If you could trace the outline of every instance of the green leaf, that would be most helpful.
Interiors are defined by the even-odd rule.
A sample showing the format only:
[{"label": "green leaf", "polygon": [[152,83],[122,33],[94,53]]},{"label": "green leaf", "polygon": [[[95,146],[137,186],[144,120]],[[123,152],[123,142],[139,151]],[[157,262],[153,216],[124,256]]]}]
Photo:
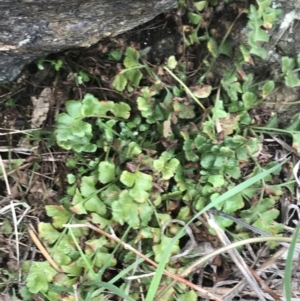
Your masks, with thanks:
[{"label": "green leaf", "polygon": [[40,238],[42,238],[46,243],[50,245],[52,244],[60,237],[61,233],[54,229],[52,225],[49,223],[40,222],[38,225],[38,229]]},{"label": "green leaf", "polygon": [[71,216],[70,212],[65,209],[62,205],[47,205],[46,207],[45,205],[46,212],[48,216],[53,218],[53,226],[56,228],[61,229],[65,223],[66,224],[68,222]]},{"label": "green leaf", "polygon": [[291,71],[296,67],[295,60],[294,58],[284,57],[282,57],[282,63],[281,61],[282,65],[282,72],[286,74],[289,71]]},{"label": "green leaf", "polygon": [[241,211],[241,216],[246,222],[251,224],[272,235],[278,234],[282,229],[282,225],[276,223],[275,220],[279,215],[279,211],[276,209],[274,207],[276,200],[275,198],[268,198],[261,200],[258,204],[252,205],[250,209]]},{"label": "green leaf", "polygon": [[82,196],[87,197],[88,197],[92,194],[96,192],[95,184],[95,180],[93,176],[85,176],[83,177],[82,178],[82,182],[80,188],[80,189]]},{"label": "green leaf", "polygon": [[92,254],[96,254],[94,253],[101,249],[103,250],[105,249],[106,251],[105,245],[107,244],[107,240],[106,237],[103,236],[99,238],[95,238],[89,239],[89,240],[85,242],[86,249],[85,250],[85,254],[89,255]]},{"label": "green leaf", "polygon": [[[72,134],[80,138],[84,138],[86,135],[87,133],[88,135],[92,132],[91,125],[91,124],[84,122],[80,120],[74,120],[74,121],[72,124]],[[73,140],[77,142],[77,139],[76,138]]]},{"label": "green leaf", "polygon": [[130,116],[130,111],[131,109],[129,105],[123,102],[119,102],[121,103],[115,103],[113,110],[113,112],[116,117],[120,117],[126,119],[128,119]]},{"label": "green leaf", "polygon": [[192,30],[192,32],[187,36],[188,37],[184,39],[184,43],[186,47],[187,47],[194,44],[198,44],[200,43],[198,35],[198,31],[196,30]]},{"label": "green leaf", "polygon": [[117,50],[114,50],[110,52],[109,51],[108,58],[111,60],[116,61],[120,61],[122,57],[123,53],[120,49],[115,49]]},{"label": "green leaf", "polygon": [[[166,236],[164,234],[161,238],[161,243],[154,246],[153,245],[153,250],[155,254],[155,260],[156,262],[160,262],[161,258],[163,255],[167,246],[169,245],[172,240],[173,239]],[[178,240],[176,244],[173,244],[170,255],[175,255],[180,253],[180,249],[178,245]]]},{"label": "green leaf", "polygon": [[39,70],[44,70],[44,65],[43,65],[45,60],[46,59],[42,58],[40,59],[36,62],[36,63]]},{"label": "green leaf", "polygon": [[167,63],[167,67],[172,70],[173,69],[175,69],[177,65],[177,62],[175,56],[173,55],[174,56],[170,56],[168,59]]},{"label": "green leaf", "polygon": [[99,224],[101,229],[103,229],[112,224],[112,221],[104,218],[95,213],[91,213],[91,221],[96,224]]},{"label": "green leaf", "polygon": [[73,195],[72,204],[74,206],[70,207],[70,209],[71,211],[76,214],[85,214],[87,213],[85,208],[84,207],[84,201],[80,192],[77,188],[74,197]]},{"label": "green leaf", "polygon": [[300,81],[298,77],[294,74],[292,70],[288,70],[285,77],[285,82],[286,86],[291,87],[296,87],[300,86]]},{"label": "green leaf", "polygon": [[139,189],[144,190],[150,190],[152,187],[152,176],[141,172],[139,171],[138,170],[135,174],[135,184]]},{"label": "green leaf", "polygon": [[87,212],[84,206],[84,202],[80,202],[82,203],[77,203],[77,204],[71,207],[70,208],[71,212],[72,212],[79,215],[83,214],[87,214]]},{"label": "green leaf", "polygon": [[115,103],[112,101],[100,101],[97,107],[95,107],[95,115],[100,116],[107,115],[108,110],[109,111],[113,111],[114,107],[115,107]]},{"label": "green leaf", "polygon": [[99,100],[91,94],[89,93],[86,93],[82,102],[81,114],[86,117],[90,116],[97,115],[97,114],[96,110],[99,105]]},{"label": "green leaf", "polygon": [[212,141],[216,141],[217,139],[215,128],[215,121],[213,119],[209,119],[211,120],[208,120],[204,122],[203,123],[203,133],[207,134],[207,135]]},{"label": "green leaf", "polygon": [[56,264],[60,266],[63,265],[67,265],[71,263],[72,261],[72,259],[61,251],[62,250],[58,250],[58,248],[55,248],[55,252],[53,252],[52,256],[54,261],[55,261]]},{"label": "green leaf", "polygon": [[252,56],[251,58],[250,53],[248,49],[245,45],[240,45],[240,50],[243,56],[245,62],[248,63],[252,63],[253,61]]},{"label": "green leaf", "polygon": [[112,184],[110,184],[106,189],[101,191],[101,198],[105,203],[109,205],[118,198],[120,192],[120,188],[116,185]]},{"label": "green leaf", "polygon": [[213,57],[217,57],[219,53],[218,52],[218,47],[217,43],[214,39],[210,38],[207,43],[207,47],[209,51],[212,55]]},{"label": "green leaf", "polygon": [[165,152],[163,152],[159,159],[153,161],[153,167],[155,171],[160,172],[162,173],[164,181],[165,180],[167,180],[174,176],[175,173],[180,163],[178,159],[174,158],[171,157],[173,157],[173,153]]},{"label": "green leaf", "polygon": [[[198,300],[198,296],[196,292],[193,290],[188,291],[187,293],[181,294],[178,295],[177,299],[181,301],[196,301]],[[204,0],[203,2],[205,2]]]},{"label": "green leaf", "polygon": [[224,42],[219,46],[218,50],[218,54],[223,54],[229,57],[230,58],[232,58],[233,54],[232,55],[233,51],[233,46],[230,42],[226,41]]},{"label": "green leaf", "polygon": [[245,107],[245,109],[250,110],[248,109],[252,109],[257,102],[257,98],[255,94],[251,92],[246,92],[242,95],[242,99],[244,103]]},{"label": "green leaf", "polygon": [[[258,56],[262,58],[262,59],[266,59],[268,54],[267,55],[267,51],[264,48],[260,47],[256,44],[254,44],[254,45],[249,42],[250,45],[252,46],[250,50],[250,53]],[[254,43],[256,43],[255,41]]]},{"label": "green leaf", "polygon": [[286,129],[287,130],[292,132],[295,131],[300,131],[300,120],[298,112],[297,114],[293,116],[289,125]]},{"label": "green leaf", "polygon": [[212,184],[215,187],[222,187],[225,183],[224,177],[221,175],[210,175],[208,179],[208,182]]},{"label": "green leaf", "polygon": [[51,65],[55,67],[53,68],[57,71],[59,71],[63,65],[63,61],[60,59],[52,61],[51,60]]},{"label": "green leaf", "polygon": [[165,180],[168,180],[173,177],[180,163],[178,159],[174,158],[168,162],[166,163],[162,172],[163,177],[161,177]]},{"label": "green leaf", "polygon": [[188,13],[188,17],[190,22],[195,25],[197,25],[201,23],[203,18],[202,17],[200,14],[194,13]]},{"label": "green leaf", "polygon": [[115,258],[111,254],[98,251],[97,251],[94,256],[93,261],[94,265],[100,268],[104,266],[104,265],[107,267],[112,267],[116,266],[117,262]]},{"label": "green leaf", "polygon": [[129,187],[132,187],[133,186],[135,182],[136,176],[135,174],[125,170],[126,171],[123,171],[120,177],[120,178],[121,184],[122,182],[125,186]]},{"label": "green leaf", "polygon": [[120,74],[116,75],[113,81],[112,85],[116,90],[120,92],[124,91],[125,88],[127,84],[127,79],[123,73],[118,73]]},{"label": "green leaf", "polygon": [[98,176],[99,181],[103,184],[106,184],[110,182],[115,180],[116,176],[116,173],[115,168],[116,170],[115,164],[107,161],[101,161],[98,167],[99,177]]},{"label": "green leaf", "polygon": [[71,174],[68,174],[67,176],[68,184],[74,184],[76,181],[77,180],[75,175]]},{"label": "green leaf", "polygon": [[249,34],[248,35],[248,43],[249,41],[249,37],[250,35],[253,40],[253,42],[261,41],[266,42],[268,42],[269,38],[267,33],[263,30],[262,31],[261,27],[263,24],[264,23],[262,19],[262,13],[260,10],[259,13],[254,5],[250,5],[250,12],[248,16],[249,19],[248,26],[251,30]]},{"label": "green leaf", "polygon": [[243,208],[244,208],[244,201],[242,195],[243,194],[236,194],[236,195],[232,197],[226,201],[224,202],[223,209],[226,213],[233,213]]},{"label": "green leaf", "polygon": [[130,196],[138,203],[142,203],[146,202],[149,197],[149,193],[145,191],[152,189],[152,176],[149,175],[138,171],[134,173],[131,173],[127,171],[123,171],[121,175],[120,180],[122,183],[128,187],[132,187],[134,184],[134,186],[129,192]]},{"label": "green leaf", "polygon": [[255,41],[266,42],[270,41],[269,40],[269,36],[266,31],[260,28],[256,28],[255,35],[254,37]]},{"label": "green leaf", "polygon": [[72,264],[66,265],[61,266],[62,271],[66,273],[70,276],[72,276],[74,277],[82,275],[83,269],[82,265],[81,265],[79,260],[77,261],[70,263]]},{"label": "green leaf", "polygon": [[124,60],[124,64],[126,68],[130,68],[135,67],[140,65],[138,59],[139,61],[139,52],[133,48],[131,47],[127,47],[126,49],[125,56],[126,56]]},{"label": "green leaf", "polygon": [[223,79],[221,80],[221,84],[222,86],[228,94],[229,98],[233,101],[237,101],[238,99],[238,93],[242,93],[241,86],[239,82],[237,80],[236,74],[230,71],[225,71]]},{"label": "green leaf", "polygon": [[264,99],[268,97],[270,93],[272,93],[275,87],[275,85],[274,81],[270,80],[266,82],[263,87],[262,92],[262,98]]},{"label": "green leaf", "polygon": [[204,154],[201,159],[201,164],[203,168],[208,169],[212,167],[214,163],[216,158],[215,155],[211,154],[207,153],[209,154]]},{"label": "green leaf", "polygon": [[131,189],[129,191],[129,195],[138,203],[145,203],[149,198],[149,193],[144,190],[142,190],[136,185]]},{"label": "green leaf", "polygon": [[131,70],[127,70],[125,74],[126,78],[131,82],[133,86],[138,87],[140,83],[141,78],[142,80],[143,74],[137,69],[133,69]]},{"label": "green leaf", "polygon": [[129,143],[126,153],[126,157],[128,158],[132,158],[140,154],[142,151],[141,147],[135,142],[133,141]]},{"label": "green leaf", "polygon": [[70,100],[66,102],[66,110],[69,116],[73,118],[73,119],[77,118],[81,118],[82,117],[81,112],[81,102],[74,100]]},{"label": "green leaf", "polygon": [[260,17],[264,11],[268,8],[269,8],[272,3],[272,1],[268,0],[259,0],[257,3],[259,8],[258,13]]},{"label": "green leaf", "polygon": [[57,273],[50,265],[48,262],[32,262],[31,264],[31,268],[29,269],[29,273],[27,276],[26,281],[26,285],[30,292],[34,294],[44,292],[44,293],[48,291],[49,287],[49,283],[52,282],[54,277]]},{"label": "green leaf", "polygon": [[283,224],[279,224],[276,222],[275,221],[277,217],[278,217],[280,213],[278,209],[272,208],[274,209],[269,210],[263,214],[260,214],[260,216],[253,225],[258,228],[272,235],[276,235],[281,232],[284,228],[284,226]]},{"label": "green leaf", "polygon": [[213,117],[216,118],[225,118],[229,115],[228,114],[224,109],[223,105],[223,101],[222,100],[218,100],[215,105],[212,109]]},{"label": "green leaf", "polygon": [[174,110],[178,115],[180,118],[185,119],[191,119],[195,117],[195,106],[193,105],[187,105],[182,103],[176,102],[174,102],[173,105]]},{"label": "green leaf", "polygon": [[186,221],[190,219],[192,214],[191,213],[191,209],[187,206],[185,206],[181,208],[177,216],[177,219],[184,221]]},{"label": "green leaf", "polygon": [[[65,113],[57,115],[57,129],[55,132],[57,143],[63,148],[68,150],[72,149],[78,152],[87,151],[94,151],[95,147],[89,143],[92,136],[92,129],[91,124],[83,121],[79,118],[72,117]],[[74,107],[78,109],[77,104],[79,103],[81,109],[81,105],[79,102],[71,101],[69,104],[70,107]],[[76,115],[76,113],[72,111],[71,115]]]},{"label": "green leaf", "polygon": [[292,134],[293,142],[292,146],[299,154],[300,148],[300,133],[294,133]]},{"label": "green leaf", "polygon": [[81,71],[78,73],[80,74],[74,73],[75,79],[79,85],[85,83],[83,82],[88,82],[90,79],[89,75],[88,74],[88,73]]},{"label": "green leaf", "polygon": [[142,116],[146,118],[151,116],[153,113],[152,107],[151,106],[149,102],[144,98],[140,96],[140,97],[137,98],[138,109],[141,111]]},{"label": "green leaf", "polygon": [[92,195],[94,196],[90,196],[86,202],[85,200],[84,207],[85,209],[90,212],[94,212],[100,215],[104,216],[106,213],[107,212],[105,204],[100,199],[97,195]]},{"label": "green leaf", "polygon": [[[73,228],[72,231],[75,237],[78,238],[82,238],[83,236],[87,236],[89,233],[89,228],[87,227],[79,227],[77,228]],[[74,217],[72,220],[72,223],[75,224],[86,224],[86,220],[84,219],[80,220]],[[72,237],[69,235],[64,235],[63,239],[61,240],[63,241],[64,238],[68,239],[68,247],[70,250],[70,246],[72,243]]]},{"label": "green leaf", "polygon": [[157,171],[162,171],[165,165],[165,161],[161,158],[160,159],[154,160],[153,163],[153,168]]},{"label": "green leaf", "polygon": [[148,225],[148,222],[152,219],[153,209],[147,202],[143,203],[136,203],[129,194],[129,193],[126,189],[119,194],[119,200],[112,203],[112,212],[114,220],[122,225],[126,223],[130,226],[135,229],[139,229]]},{"label": "green leaf", "polygon": [[197,10],[200,11],[204,10],[207,6],[208,5],[208,1],[197,1],[199,2],[195,2],[193,3]]},{"label": "green leaf", "polygon": [[188,140],[184,141],[183,149],[185,153],[185,156],[189,161],[194,162],[198,161],[199,159],[198,155],[194,152],[195,146],[193,141],[191,140]]},{"label": "green leaf", "polygon": [[[221,229],[225,229],[231,226],[232,226],[233,222],[231,220],[224,218],[220,216],[215,216],[215,220],[216,220]],[[210,232],[214,233],[214,229],[210,229]]]},{"label": "green leaf", "polygon": [[116,124],[117,124],[117,120],[113,120],[113,119],[106,121],[108,122],[103,122],[100,118],[96,121],[96,123],[102,132],[103,130],[105,135],[105,140],[108,142],[112,142],[115,136],[115,130],[113,129]]}]

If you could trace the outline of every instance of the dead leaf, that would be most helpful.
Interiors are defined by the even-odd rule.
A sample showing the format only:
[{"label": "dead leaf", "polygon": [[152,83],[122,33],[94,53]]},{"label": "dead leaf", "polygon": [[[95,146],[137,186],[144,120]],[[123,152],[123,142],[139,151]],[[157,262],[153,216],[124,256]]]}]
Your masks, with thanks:
[{"label": "dead leaf", "polygon": [[168,118],[165,122],[164,120],[163,127],[163,137],[165,138],[169,138],[170,136],[171,134],[172,136],[171,121],[171,117],[170,114]]},{"label": "dead leaf", "polygon": [[191,87],[191,90],[195,97],[196,96],[198,98],[207,98],[211,93],[212,87],[208,85],[198,85]]},{"label": "dead leaf", "polygon": [[46,120],[48,112],[50,107],[50,103],[52,98],[52,89],[51,89],[47,87],[43,90],[38,98],[32,96],[31,99],[33,106],[33,110],[31,122],[31,127],[33,128],[37,128],[41,127],[45,120]]},{"label": "dead leaf", "polygon": [[219,118],[220,126],[221,127],[223,131],[225,136],[231,135],[235,129],[236,130],[238,127],[238,122],[240,118],[240,116],[235,114],[230,114],[229,117],[225,118]]}]

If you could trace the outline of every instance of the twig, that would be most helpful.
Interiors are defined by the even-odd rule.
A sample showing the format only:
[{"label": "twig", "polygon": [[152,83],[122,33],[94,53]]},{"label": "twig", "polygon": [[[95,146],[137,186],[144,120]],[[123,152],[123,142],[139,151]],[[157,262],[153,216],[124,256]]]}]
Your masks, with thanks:
[{"label": "twig", "polygon": [[28,232],[31,238],[35,244],[36,246],[46,259],[55,270],[59,272],[63,272],[62,271],[57,265],[49,254],[45,247],[42,244],[38,238],[35,233],[32,229],[28,229]]},{"label": "twig", "polygon": [[248,267],[251,273],[256,280],[260,285],[263,290],[267,293],[275,299],[273,300],[279,301],[282,299],[266,284],[254,270],[250,267]]}]

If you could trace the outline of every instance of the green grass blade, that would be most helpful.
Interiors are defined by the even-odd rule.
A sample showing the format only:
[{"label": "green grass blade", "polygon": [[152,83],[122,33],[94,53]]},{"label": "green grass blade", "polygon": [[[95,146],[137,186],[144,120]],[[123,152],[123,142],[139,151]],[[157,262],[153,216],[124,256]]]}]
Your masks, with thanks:
[{"label": "green grass blade", "polygon": [[[134,267],[137,263],[135,262],[131,264],[131,265],[124,269],[119,272],[116,276],[111,279],[108,283],[113,284],[119,280],[120,279],[124,278],[130,271],[134,269]],[[96,283],[94,281],[91,281],[84,284],[87,286],[91,286]],[[145,260],[142,258],[138,258],[138,264],[142,263]],[[153,252],[149,252],[151,253],[146,254],[146,257],[150,258],[153,254]],[[102,287],[98,292],[101,293],[107,288]]]},{"label": "green grass blade", "polygon": [[79,252],[82,259],[86,266],[86,267],[89,271],[92,276],[93,274],[93,278],[96,279],[97,276],[93,269],[93,268],[90,262],[86,256],[83,252],[77,241],[77,240],[72,230],[72,228],[69,228],[69,232]]},{"label": "green grass blade", "polygon": [[297,227],[293,236],[290,247],[289,246],[288,254],[286,262],[284,277],[284,293],[286,300],[286,301],[290,301],[292,300],[292,296],[291,291],[292,291],[291,287],[291,283],[293,259],[297,241],[299,235],[300,229],[300,222],[297,226]]},{"label": "green grass blade", "polygon": [[97,281],[91,281],[93,282],[88,282],[98,287],[107,289],[108,291],[113,293],[117,295],[125,300],[130,301],[137,301],[133,299],[130,296],[126,295],[124,291],[120,289],[116,286],[112,284],[107,282]]},{"label": "green grass blade", "polygon": [[[251,178],[231,189],[213,201],[205,207],[188,222],[186,226],[193,222],[196,218],[208,210],[212,208],[218,204],[241,192],[250,186],[259,181],[263,179],[267,176],[276,171],[284,164],[286,163],[286,160],[281,163]],[[165,267],[168,262],[171,253],[172,245],[181,237],[185,230],[184,226],[171,241],[166,249],[156,270],[156,272],[151,282],[145,301],[153,301],[154,299],[164,271]]]}]

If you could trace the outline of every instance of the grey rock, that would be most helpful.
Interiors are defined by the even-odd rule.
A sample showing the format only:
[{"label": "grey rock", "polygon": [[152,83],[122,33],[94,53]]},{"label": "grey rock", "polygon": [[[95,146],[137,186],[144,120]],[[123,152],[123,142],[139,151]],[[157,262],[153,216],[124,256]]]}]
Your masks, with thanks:
[{"label": "grey rock", "polygon": [[21,0],[17,1],[3,0],[0,3],[1,18],[0,21],[0,83],[8,82],[15,79],[26,65],[35,60],[48,54],[57,52],[76,47],[88,47],[96,43],[104,37],[115,36],[127,31],[152,19],[159,14],[175,6],[178,0],[110,0],[72,0],[68,1],[52,0]]}]

